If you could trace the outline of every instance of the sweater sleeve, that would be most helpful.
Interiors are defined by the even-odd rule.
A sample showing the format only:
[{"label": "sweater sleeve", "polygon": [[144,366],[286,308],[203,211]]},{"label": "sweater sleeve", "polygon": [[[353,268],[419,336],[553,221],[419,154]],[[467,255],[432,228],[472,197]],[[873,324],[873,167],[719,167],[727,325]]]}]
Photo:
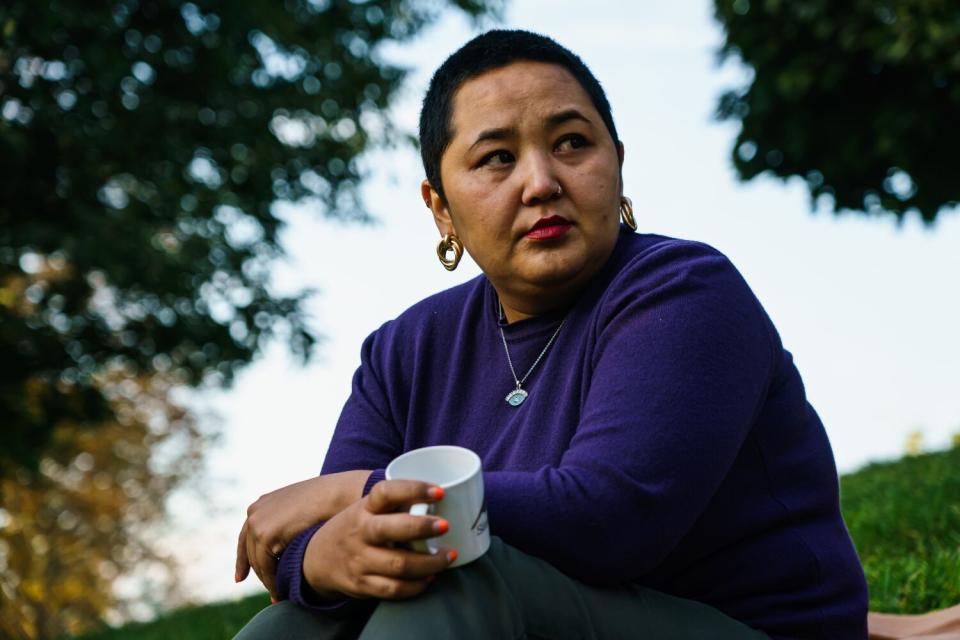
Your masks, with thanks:
[{"label": "sweater sleeve", "polygon": [[[312,590],[304,577],[302,569],[307,546],[312,536],[325,524],[321,522],[310,527],[296,536],[281,554],[277,571],[277,589],[280,599],[288,599],[302,607],[331,614],[347,616],[368,605],[366,601],[344,597],[331,600],[320,599]],[[369,475],[361,495],[366,496],[375,484],[384,478],[384,469],[376,469]]]},{"label": "sweater sleeve", "polygon": [[354,374],[350,397],[345,404],[338,421],[322,467],[322,474],[361,469],[384,468],[393,458],[402,453],[403,441],[398,425],[400,421],[395,414],[399,411],[397,404],[405,395],[401,388],[394,388],[389,394],[384,380],[390,380],[393,386],[404,385],[400,358],[392,357],[390,346],[395,340],[393,323],[389,322],[365,339],[361,349],[361,364]]},{"label": "sweater sleeve", "polygon": [[590,380],[577,430],[559,464],[533,471],[491,471],[484,474],[491,530],[522,550],[545,559],[570,575],[596,584],[633,580],[655,568],[697,519],[733,463],[763,403],[773,369],[772,325],[742,278],[725,256],[698,243],[674,243],[638,257],[618,275],[605,294],[596,331]]},{"label": "sweater sleeve", "polygon": [[[401,452],[401,440],[390,415],[390,406],[375,367],[367,366],[374,354],[376,344],[381,338],[385,327],[366,338],[361,351],[361,365],[354,375],[351,396],[343,409],[322,467],[322,474],[361,469],[373,469],[365,484],[362,495],[366,495],[377,482],[384,479],[384,469],[389,461]],[[307,583],[302,570],[306,549],[310,539],[323,523],[319,523],[299,534],[283,552],[278,564],[277,579],[278,593],[282,599],[288,599],[303,607],[340,615],[352,615],[358,607],[366,606],[365,602],[347,598],[327,601],[319,599]]]}]

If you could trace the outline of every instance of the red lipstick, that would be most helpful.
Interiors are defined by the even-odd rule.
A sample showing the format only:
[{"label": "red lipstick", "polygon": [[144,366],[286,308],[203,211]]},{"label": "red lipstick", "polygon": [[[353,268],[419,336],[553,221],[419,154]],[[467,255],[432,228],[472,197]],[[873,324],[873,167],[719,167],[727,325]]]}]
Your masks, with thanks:
[{"label": "red lipstick", "polygon": [[566,219],[560,216],[553,216],[542,218],[526,233],[526,237],[533,240],[543,240],[559,238],[566,234],[573,225]]}]

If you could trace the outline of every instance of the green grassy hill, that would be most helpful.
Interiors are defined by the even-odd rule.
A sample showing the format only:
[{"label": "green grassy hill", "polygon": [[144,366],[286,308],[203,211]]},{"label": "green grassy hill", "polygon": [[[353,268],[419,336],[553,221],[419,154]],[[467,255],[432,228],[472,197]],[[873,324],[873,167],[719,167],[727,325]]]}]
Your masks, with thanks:
[{"label": "green grassy hill", "polygon": [[960,603],[960,446],[947,451],[906,458],[893,462],[872,464],[841,479],[841,504],[845,519],[864,566],[870,588],[870,610],[907,613],[917,613]]},{"label": "green grassy hill", "polygon": [[151,622],[129,624],[116,629],[109,629],[82,636],[81,640],[228,640],[259,611],[270,603],[269,596],[265,593],[233,602],[218,603],[202,606],[182,608],[164,615]]},{"label": "green grassy hill", "polygon": [[[871,610],[908,613],[925,611],[960,603],[960,446],[947,451],[907,458],[893,462],[872,464],[841,479],[841,498],[844,515],[864,565],[871,591]],[[81,640],[222,640],[231,638],[242,625],[270,601],[265,594],[238,601],[177,610],[148,623],[130,625],[84,636]]]}]

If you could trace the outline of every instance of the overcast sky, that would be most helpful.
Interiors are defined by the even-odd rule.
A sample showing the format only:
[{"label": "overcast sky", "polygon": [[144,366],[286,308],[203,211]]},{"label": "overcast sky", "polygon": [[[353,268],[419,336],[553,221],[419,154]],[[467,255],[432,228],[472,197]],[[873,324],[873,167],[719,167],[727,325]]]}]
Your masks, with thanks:
[{"label": "overcast sky", "polygon": [[[625,194],[632,198],[641,230],[708,242],[727,254],[745,276],[773,320],[804,378],[809,398],[826,425],[841,472],[902,454],[907,433],[921,429],[928,448],[943,448],[960,428],[960,214],[948,214],[932,229],[910,219],[900,227],[890,218],[812,213],[802,183],[760,178],[746,185],[736,182],[729,158],[736,125],[715,123],[711,117],[719,92],[743,82],[746,73],[733,64],[718,69],[714,56],[722,37],[707,0],[673,3],[653,2],[513,0],[505,24],[546,33],[579,54],[605,86],[625,148]],[[230,391],[200,398],[197,409],[220,413],[221,442],[209,455],[210,505],[200,507],[189,495],[175,499],[176,525],[160,535],[185,563],[186,592],[199,601],[232,598],[258,590],[254,576],[238,587],[232,580],[236,538],[247,505],[263,492],[317,474],[359,356],[360,343],[367,334],[423,297],[479,274],[467,257],[452,275],[439,266],[434,252],[438,234],[418,194],[422,171],[415,151],[408,149],[369,158],[368,203],[380,224],[360,227],[327,222],[310,211],[291,210],[284,242],[290,258],[278,272],[279,288],[313,287],[319,291],[310,306],[316,326],[327,338],[310,367],[302,368],[276,347],[245,372]],[[435,65],[475,33],[463,19],[450,16],[414,43],[385,52],[415,68],[395,120],[414,132],[420,99]]]}]

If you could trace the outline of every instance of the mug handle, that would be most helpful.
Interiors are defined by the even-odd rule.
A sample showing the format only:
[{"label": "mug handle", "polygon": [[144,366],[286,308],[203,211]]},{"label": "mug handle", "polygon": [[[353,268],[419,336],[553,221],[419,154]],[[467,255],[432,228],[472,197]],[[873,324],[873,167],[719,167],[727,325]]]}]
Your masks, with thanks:
[{"label": "mug handle", "polygon": [[[409,542],[411,548],[416,551],[423,553],[436,554],[438,549],[431,543],[433,539],[420,539]],[[433,505],[428,503],[418,503],[411,506],[409,513],[417,516],[432,515],[435,510]]]}]

